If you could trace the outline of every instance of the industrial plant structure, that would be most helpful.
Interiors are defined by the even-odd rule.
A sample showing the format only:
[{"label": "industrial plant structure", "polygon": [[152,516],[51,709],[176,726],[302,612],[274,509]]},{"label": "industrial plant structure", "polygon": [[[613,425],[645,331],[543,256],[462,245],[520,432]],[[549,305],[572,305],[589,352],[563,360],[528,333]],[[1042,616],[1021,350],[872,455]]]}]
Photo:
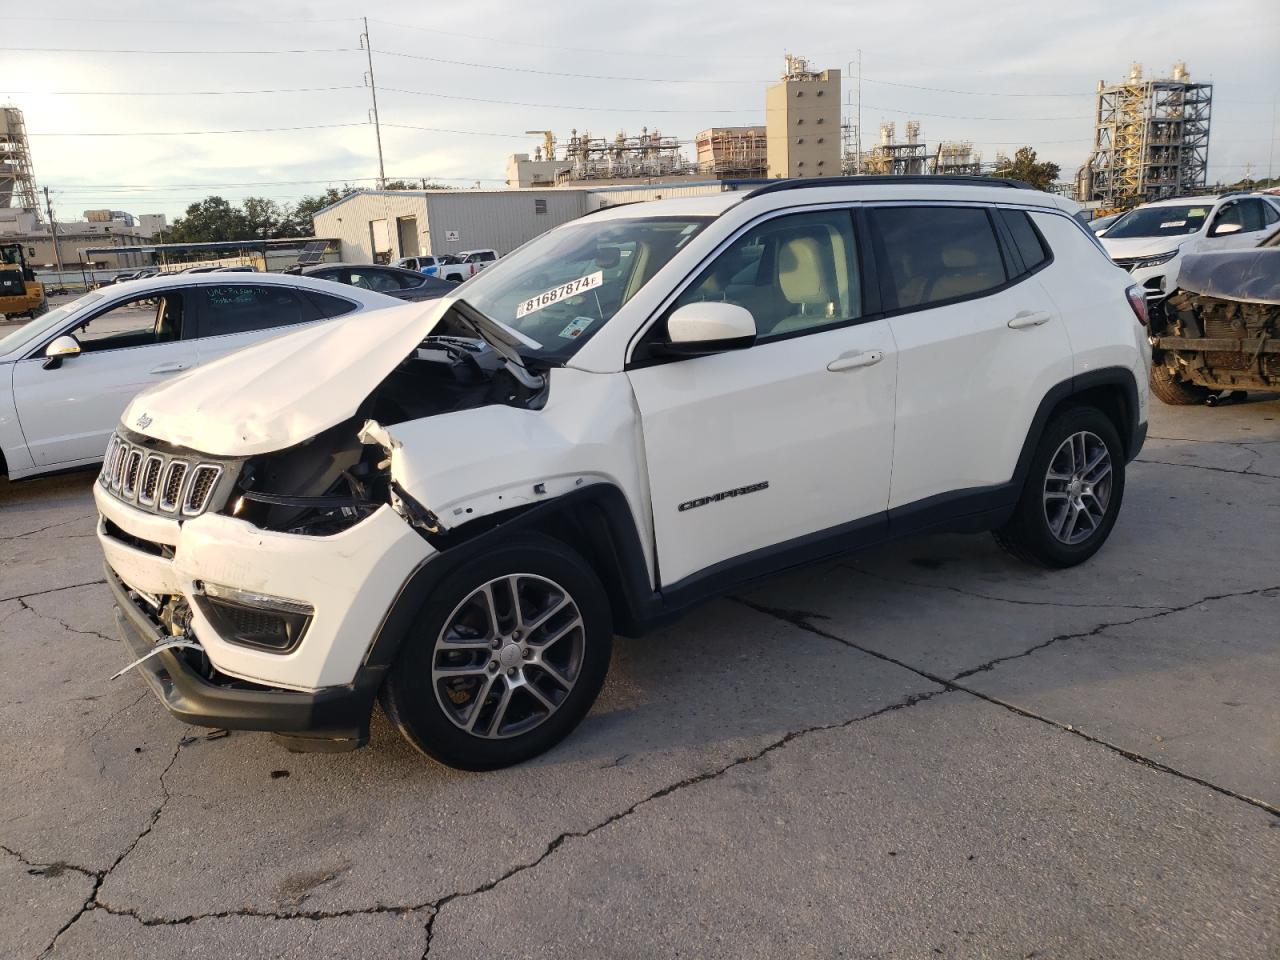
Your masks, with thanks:
[{"label": "industrial plant structure", "polygon": [[1177,62],[1169,78],[1143,77],[1141,64],[1133,64],[1128,81],[1116,84],[1098,83],[1094,144],[1088,160],[1077,175],[1079,199],[1102,202],[1105,207],[1121,207],[1194,192],[1206,186],[1212,83],[1192,83],[1184,63]]},{"label": "industrial plant structure", "polygon": [[38,215],[39,208],[30,149],[22,110],[12,106],[2,106],[0,110],[0,208],[13,208],[30,211]]},{"label": "industrial plant structure", "polygon": [[766,88],[767,173],[770,178],[795,178],[838,175],[841,171],[840,70],[812,70],[805,58],[787,54],[785,71],[779,82]]},{"label": "industrial plant structure", "polygon": [[983,174],[982,154],[974,151],[972,142],[964,141],[945,141],[940,143],[930,162],[929,173],[937,175],[962,175],[977,176]]},{"label": "industrial plant structure", "polygon": [[695,138],[697,171],[701,174],[722,179],[765,177],[768,165],[767,150],[767,126],[710,127],[698,133]]},{"label": "industrial plant structure", "polygon": [[879,143],[862,155],[861,170],[869,174],[896,175],[922,175],[926,173],[926,164],[928,160],[927,146],[921,137],[919,121],[911,120],[906,122],[906,135],[903,141],[896,138],[896,126],[894,122],[881,123]]}]

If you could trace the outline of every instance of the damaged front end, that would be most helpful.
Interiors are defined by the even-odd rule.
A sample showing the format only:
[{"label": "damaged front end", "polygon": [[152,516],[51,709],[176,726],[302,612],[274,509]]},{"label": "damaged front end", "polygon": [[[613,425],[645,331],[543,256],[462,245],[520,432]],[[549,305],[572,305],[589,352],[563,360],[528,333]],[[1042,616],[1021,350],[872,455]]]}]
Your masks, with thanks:
[{"label": "damaged front end", "polygon": [[402,487],[392,472],[396,444],[387,428],[396,424],[492,405],[534,409],[545,401],[545,381],[523,369],[514,372],[509,363],[482,343],[460,337],[431,337],[387,376],[358,406],[355,414],[295,446],[248,458],[228,499],[226,513],[262,529],[307,536],[328,536],[359,523],[386,504],[428,537],[445,532],[439,518]]},{"label": "damaged front end", "polygon": [[1280,248],[1263,248],[1240,251],[1223,251],[1187,256],[1179,274],[1177,289],[1152,312],[1150,332],[1154,363],[1161,366],[1177,381],[1217,390],[1274,389],[1280,386]]}]

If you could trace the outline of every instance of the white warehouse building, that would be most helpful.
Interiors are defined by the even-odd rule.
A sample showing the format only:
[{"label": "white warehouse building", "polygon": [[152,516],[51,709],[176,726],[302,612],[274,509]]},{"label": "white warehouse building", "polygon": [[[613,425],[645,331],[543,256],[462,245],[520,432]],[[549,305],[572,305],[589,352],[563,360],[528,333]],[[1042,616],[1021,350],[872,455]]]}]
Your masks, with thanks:
[{"label": "white warehouse building", "polygon": [[501,257],[549,229],[603,207],[667,197],[700,195],[756,186],[752,180],[682,182],[540,189],[360,191],[318,211],[314,217],[314,235],[340,239],[342,261],[351,263],[392,262],[404,257],[493,248]]}]

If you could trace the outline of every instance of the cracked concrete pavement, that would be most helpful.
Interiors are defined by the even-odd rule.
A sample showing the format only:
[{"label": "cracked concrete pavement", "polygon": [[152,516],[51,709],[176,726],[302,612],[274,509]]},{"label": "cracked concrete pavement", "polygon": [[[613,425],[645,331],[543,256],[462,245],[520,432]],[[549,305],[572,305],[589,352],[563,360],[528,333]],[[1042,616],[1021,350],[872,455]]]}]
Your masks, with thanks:
[{"label": "cracked concrete pavement", "polygon": [[492,774],[461,774],[422,760],[379,718],[370,749],[347,755],[289,755],[263,734],[210,735],[172,720],[135,677],[105,681],[123,663],[94,541],[89,473],[0,486],[0,760],[0,957],[279,958],[558,956],[827,956],[1279,957],[1280,944],[1280,568],[1280,400],[1211,409],[1153,406],[1149,445],[1130,471],[1125,508],[1108,546],[1086,566],[1060,573],[1028,568],[1004,556],[987,536],[920,538],[753,585],[639,641],[619,640],[603,699],[569,742],[536,762]]}]

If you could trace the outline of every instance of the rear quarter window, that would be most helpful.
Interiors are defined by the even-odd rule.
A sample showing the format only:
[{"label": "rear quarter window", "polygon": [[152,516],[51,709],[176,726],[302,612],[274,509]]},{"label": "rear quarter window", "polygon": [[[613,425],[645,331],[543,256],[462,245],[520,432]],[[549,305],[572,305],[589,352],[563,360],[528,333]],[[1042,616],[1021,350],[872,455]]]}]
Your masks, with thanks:
[{"label": "rear quarter window", "polygon": [[1048,260],[1050,256],[1049,250],[1025,211],[1017,210],[1001,210],[1000,214],[1011,235],[1015,248],[1021,258],[1023,267],[1028,272],[1034,270]]}]

